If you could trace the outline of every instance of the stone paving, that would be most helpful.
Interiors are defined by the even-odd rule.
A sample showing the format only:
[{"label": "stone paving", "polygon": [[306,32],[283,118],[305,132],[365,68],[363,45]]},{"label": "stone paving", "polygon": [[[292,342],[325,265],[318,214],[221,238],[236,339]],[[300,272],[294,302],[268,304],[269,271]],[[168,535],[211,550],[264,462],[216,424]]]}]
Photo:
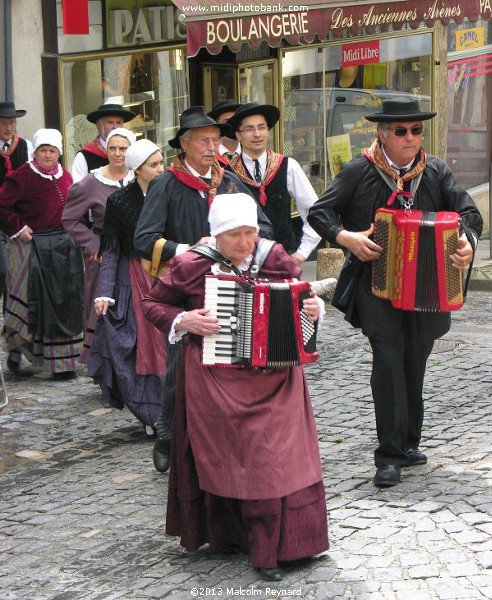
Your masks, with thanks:
[{"label": "stone paving", "polygon": [[430,359],[426,388],[426,416],[422,448],[429,456],[429,464],[404,470],[402,484],[385,491],[372,486],[375,428],[369,387],[370,355],[367,341],[330,306],[320,340],[321,360],[306,369],[317,419],[327,495],[331,549],[323,558],[289,567],[283,582],[268,584],[260,580],[244,554],[227,557],[208,554],[205,549],[195,554],[181,553],[178,539],[164,535],[167,476],[154,471],[151,456],[152,444],[131,414],[101,407],[97,390],[81,368],[77,380],[56,383],[50,376],[24,365],[25,376],[16,378],[6,371],[4,354],[0,355],[11,402],[0,413],[0,600],[188,599],[220,596],[224,598],[251,596],[262,598],[297,597],[308,599],[355,599],[438,600],[492,598],[492,413],[490,406],[492,391],[492,294],[478,291],[470,293],[466,306],[455,314],[453,330],[438,342]]}]

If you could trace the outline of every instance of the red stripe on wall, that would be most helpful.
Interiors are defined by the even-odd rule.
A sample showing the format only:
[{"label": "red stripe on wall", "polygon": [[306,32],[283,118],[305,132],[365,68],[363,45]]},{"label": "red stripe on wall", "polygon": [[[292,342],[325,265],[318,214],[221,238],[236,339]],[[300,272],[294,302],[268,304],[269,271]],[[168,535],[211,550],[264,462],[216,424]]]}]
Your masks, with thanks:
[{"label": "red stripe on wall", "polygon": [[89,0],[62,0],[63,28],[63,34],[89,34]]}]

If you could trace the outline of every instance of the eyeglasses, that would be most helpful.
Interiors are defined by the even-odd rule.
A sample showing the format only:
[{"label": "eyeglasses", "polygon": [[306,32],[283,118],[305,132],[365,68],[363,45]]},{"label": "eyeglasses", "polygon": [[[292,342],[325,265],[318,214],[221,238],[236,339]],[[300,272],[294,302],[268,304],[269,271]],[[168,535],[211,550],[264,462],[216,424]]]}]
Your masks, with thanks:
[{"label": "eyeglasses", "polygon": [[252,126],[247,126],[238,130],[242,133],[248,134],[252,134],[257,131],[260,133],[264,133],[265,132],[269,129],[267,125],[260,125],[256,127]]},{"label": "eyeglasses", "polygon": [[189,138],[191,139],[200,145],[204,146],[208,146],[211,143],[215,145],[219,145],[220,141],[220,137],[202,137],[198,138],[194,137]]},{"label": "eyeglasses", "polygon": [[408,129],[404,127],[396,127],[393,129],[389,127],[387,128],[390,130],[394,132],[395,136],[399,137],[403,137],[410,131],[413,136],[417,136],[422,134],[423,130],[423,126],[414,126]]}]

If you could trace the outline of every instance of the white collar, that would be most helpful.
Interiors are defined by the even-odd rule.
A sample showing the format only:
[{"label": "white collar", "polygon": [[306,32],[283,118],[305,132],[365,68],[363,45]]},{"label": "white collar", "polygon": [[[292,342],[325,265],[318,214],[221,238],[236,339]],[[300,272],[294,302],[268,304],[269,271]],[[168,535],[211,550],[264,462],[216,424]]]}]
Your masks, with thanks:
[{"label": "white collar", "polygon": [[127,174],[123,179],[122,185],[120,184],[120,180],[113,180],[106,177],[100,172],[101,167],[93,170],[91,172],[97,180],[104,184],[109,186],[120,187],[126,186],[129,183],[134,180],[134,172],[130,169]]},{"label": "white collar", "polygon": [[[267,159],[267,152],[265,151],[258,157],[256,158],[259,160],[260,164],[262,167],[266,165]],[[243,150],[242,153],[243,161],[244,159],[247,164],[250,160],[250,164],[254,164],[255,159],[251,157]]]},{"label": "white collar", "polygon": [[192,175],[198,178],[204,177],[209,178],[211,178],[212,174],[212,170],[210,166],[209,169],[205,175],[202,175],[199,173],[192,167],[190,165],[186,160],[186,157],[185,159],[185,163],[189,170]]},{"label": "white collar", "polygon": [[406,171],[410,170],[415,158],[411,160],[408,164],[401,167],[397,166],[388,156],[386,152],[385,153],[384,145],[381,146],[384,155],[389,166],[399,174],[401,169],[403,169]]},{"label": "white collar", "polygon": [[32,160],[28,162],[28,163],[31,169],[37,174],[43,178],[50,180],[55,179],[59,179],[63,174],[63,169],[59,163],[58,163],[57,167],[57,171],[55,174],[51,175],[45,174],[39,171],[35,165],[33,164]]}]

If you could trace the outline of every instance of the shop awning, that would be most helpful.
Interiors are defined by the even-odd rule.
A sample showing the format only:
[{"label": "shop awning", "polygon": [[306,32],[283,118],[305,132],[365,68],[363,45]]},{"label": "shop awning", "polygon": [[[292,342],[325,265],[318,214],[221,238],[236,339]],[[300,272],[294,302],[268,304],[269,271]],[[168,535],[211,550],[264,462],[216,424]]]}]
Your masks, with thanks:
[{"label": "shop awning", "polygon": [[244,43],[255,49],[265,40],[271,47],[278,47],[284,40],[293,45],[322,41],[330,36],[339,37],[348,29],[353,35],[375,32],[378,27],[384,31],[389,29],[400,30],[406,26],[415,29],[423,23],[431,27],[437,20],[447,25],[451,20],[460,23],[466,18],[473,22],[480,18],[489,20],[492,9],[492,0],[453,0],[446,2],[439,0],[395,0],[391,2],[342,2],[338,0],[299,0],[299,4],[291,5],[275,0],[234,0],[230,2],[226,0],[171,0],[184,16],[187,27],[188,56],[194,56],[204,47],[212,54],[218,54],[225,45],[236,53]]}]

